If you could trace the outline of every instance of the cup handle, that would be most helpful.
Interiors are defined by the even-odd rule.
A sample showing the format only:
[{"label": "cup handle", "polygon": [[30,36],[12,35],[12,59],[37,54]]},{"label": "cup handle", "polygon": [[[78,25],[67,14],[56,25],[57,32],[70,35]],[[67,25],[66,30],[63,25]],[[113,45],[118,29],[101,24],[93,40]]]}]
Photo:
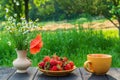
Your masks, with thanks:
[{"label": "cup handle", "polygon": [[[84,64],[85,71],[86,70],[89,72],[94,73],[94,71],[92,67],[92,62],[90,61],[86,61]],[[90,68],[90,66],[91,66],[91,67]]]}]

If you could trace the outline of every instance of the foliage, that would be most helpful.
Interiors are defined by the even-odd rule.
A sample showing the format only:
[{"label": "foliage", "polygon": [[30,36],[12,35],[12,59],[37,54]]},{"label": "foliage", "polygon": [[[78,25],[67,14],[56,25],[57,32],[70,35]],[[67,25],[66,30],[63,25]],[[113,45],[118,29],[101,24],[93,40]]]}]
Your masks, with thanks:
[{"label": "foliage", "polygon": [[[119,37],[120,35],[120,0],[100,0],[96,3],[99,5],[97,8],[100,14],[101,14],[110,21],[114,24],[114,26],[118,28],[119,30]],[[115,19],[116,19],[118,23],[118,24],[113,21]],[[97,0],[95,0],[95,1],[96,1]]]},{"label": "foliage", "polygon": [[34,0],[34,4],[35,2],[36,6],[40,6],[42,4],[46,4],[44,3],[50,0]]},{"label": "foliage", "polygon": [[[24,12],[23,9],[24,11],[24,6],[21,6],[25,3],[23,1],[19,0],[6,0],[6,4],[5,2],[3,9],[6,10],[6,14],[5,17],[7,18],[11,16],[15,18],[16,18],[17,21],[20,21],[20,18],[24,16]],[[3,1],[5,0],[1,0]]]},{"label": "foliage", "polygon": [[[17,18],[15,19],[19,22],[22,20],[19,18],[24,17],[25,17],[25,18],[28,22],[29,18],[28,20],[29,16],[28,15],[30,7],[29,2],[32,2],[33,0],[1,0],[0,3],[1,3],[0,6],[0,11],[4,11],[1,13],[0,14],[0,18],[8,17],[13,16],[11,17]],[[39,0],[34,0],[35,6],[36,4],[37,6],[42,3],[44,3],[49,0],[43,0],[37,1]]]},{"label": "foliage", "polygon": [[[97,16],[102,15],[103,15],[108,18],[110,19],[112,17],[113,19],[113,17],[117,19],[118,19],[120,10],[119,11],[120,4],[119,0],[113,0],[115,1],[111,0],[64,0],[66,1],[58,0],[29,0],[29,1],[28,5],[29,4],[28,8],[29,10],[28,9],[30,19],[35,20],[36,20],[38,17],[40,21],[47,20],[56,20],[71,19],[79,17],[81,14],[86,13],[87,13],[94,16],[97,15]],[[5,14],[7,15],[5,16],[12,16],[18,19],[22,18],[20,17],[25,17],[25,10],[24,6],[25,8],[24,2],[26,0],[20,1],[22,0],[1,0],[0,2],[1,6],[0,4],[0,9],[2,12],[0,14],[1,19],[3,19]],[[6,9],[6,14],[5,12]]]},{"label": "foliage", "polygon": [[[90,4],[92,4],[92,0],[85,0],[87,1],[81,0],[64,0],[66,1],[58,0],[29,0],[29,9],[28,13],[29,11],[29,16],[32,20],[36,20],[38,17],[40,21],[47,20],[58,20],[69,19],[78,17],[80,14],[85,13],[93,14],[94,10],[93,6]],[[1,0],[0,3],[2,4],[1,9],[2,13],[0,13],[2,18],[3,18],[5,14],[6,14],[6,16],[12,16],[18,19],[20,19],[20,17],[25,17],[25,13],[24,15],[25,10],[24,5],[25,7],[24,3],[26,2],[19,0],[13,0],[15,1],[11,0],[7,1],[9,0]],[[6,13],[5,13],[5,9],[6,11]],[[4,15],[2,15],[3,13]],[[88,6],[90,7],[87,7]]]},{"label": "foliage", "polygon": [[5,11],[3,7],[5,4],[4,5],[5,2],[0,1],[0,20],[4,20]]}]

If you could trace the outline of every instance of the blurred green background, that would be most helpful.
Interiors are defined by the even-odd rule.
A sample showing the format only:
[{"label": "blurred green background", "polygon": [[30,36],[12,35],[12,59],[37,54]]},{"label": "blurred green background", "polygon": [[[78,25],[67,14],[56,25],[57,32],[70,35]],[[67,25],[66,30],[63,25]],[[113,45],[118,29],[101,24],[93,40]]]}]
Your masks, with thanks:
[{"label": "blurred green background", "polygon": [[[5,28],[7,26],[7,19],[12,16],[15,20],[16,18],[16,23],[21,22],[21,18],[25,18],[27,22],[32,21],[39,21],[35,24],[39,27],[37,28],[43,28],[47,23],[51,24],[55,23],[59,24],[68,23],[75,27],[77,26],[77,28],[67,29],[60,29],[52,31],[48,30],[47,31],[43,30],[38,30],[37,33],[33,32],[34,35],[30,35],[31,38],[35,37],[38,33],[42,35],[42,40],[43,38],[44,45],[40,52],[38,54],[34,55],[28,54],[28,56],[32,61],[32,66],[37,66],[37,65],[42,59],[45,55],[52,55],[55,53],[60,56],[66,56],[70,58],[70,60],[74,61],[76,66],[81,67],[86,59],[86,55],[90,53],[103,53],[112,55],[113,57],[112,67],[120,67],[120,62],[119,64],[120,58],[120,40],[119,38],[120,34],[119,29],[120,31],[120,0],[0,0],[0,52],[0,66],[13,66],[12,62],[17,56],[17,55],[14,48],[14,43],[12,43],[12,39],[8,37],[7,31]],[[88,24],[92,26],[93,23],[103,23],[107,21],[111,22],[113,28],[116,27],[115,29],[104,29],[106,30],[101,29],[95,30],[97,29],[84,28],[83,25],[84,23]],[[107,27],[111,26],[108,22]],[[100,24],[99,28],[100,27],[105,26]],[[99,26],[97,24],[96,27],[98,27]]]}]

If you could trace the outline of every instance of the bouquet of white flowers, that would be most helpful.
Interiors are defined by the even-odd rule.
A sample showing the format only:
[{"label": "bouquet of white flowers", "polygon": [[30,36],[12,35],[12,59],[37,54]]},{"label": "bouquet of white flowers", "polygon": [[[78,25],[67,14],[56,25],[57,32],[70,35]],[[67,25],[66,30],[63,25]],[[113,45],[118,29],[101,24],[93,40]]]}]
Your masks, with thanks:
[{"label": "bouquet of white flowers", "polygon": [[18,50],[27,50],[28,48],[28,46],[30,42],[29,39],[30,41],[29,37],[29,33],[30,35],[31,29],[32,29],[36,27],[33,22],[28,22],[30,23],[26,22],[26,20],[24,18],[21,20],[22,21],[17,23],[15,19],[13,17],[9,17],[11,18],[8,18],[8,20],[6,28],[9,34],[10,34],[10,38],[11,36],[13,40],[16,48]]}]

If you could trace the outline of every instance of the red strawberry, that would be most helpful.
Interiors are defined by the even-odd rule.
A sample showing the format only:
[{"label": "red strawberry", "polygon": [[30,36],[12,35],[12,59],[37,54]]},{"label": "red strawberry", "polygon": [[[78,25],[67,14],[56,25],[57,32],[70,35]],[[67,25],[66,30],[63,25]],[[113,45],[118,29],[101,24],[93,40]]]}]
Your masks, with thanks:
[{"label": "red strawberry", "polygon": [[50,57],[49,56],[45,56],[43,60],[45,62],[49,62],[50,61]]},{"label": "red strawberry", "polygon": [[50,62],[46,62],[44,68],[45,70],[49,70],[50,68]]},{"label": "red strawberry", "polygon": [[63,65],[62,61],[57,61],[57,64],[61,66]]},{"label": "red strawberry", "polygon": [[62,58],[56,55],[53,55],[51,59],[50,56],[45,56],[42,62],[39,63],[38,66],[43,69],[48,70],[56,71],[67,70],[73,69],[74,65],[74,62],[73,61],[69,61],[67,57],[62,57]]},{"label": "red strawberry", "polygon": [[58,69],[57,66],[53,66],[50,70],[55,71],[59,70]]},{"label": "red strawberry", "polygon": [[52,66],[56,66],[57,65],[57,61],[55,59],[51,59],[50,62],[51,67]]},{"label": "red strawberry", "polygon": [[55,53],[52,57],[53,59],[58,60],[60,59]]},{"label": "red strawberry", "polygon": [[44,62],[40,62],[38,65],[39,67],[43,69],[45,64]]},{"label": "red strawberry", "polygon": [[65,70],[70,70],[71,69],[71,65],[70,64],[66,64],[64,67]]},{"label": "red strawberry", "polygon": [[67,57],[63,57],[63,61],[65,62],[69,60],[68,59]]},{"label": "red strawberry", "polygon": [[74,65],[73,61],[69,61],[69,63],[73,69]]},{"label": "red strawberry", "polygon": [[58,63],[57,66],[57,67],[59,71],[62,71],[63,70],[62,65],[61,67]]}]

